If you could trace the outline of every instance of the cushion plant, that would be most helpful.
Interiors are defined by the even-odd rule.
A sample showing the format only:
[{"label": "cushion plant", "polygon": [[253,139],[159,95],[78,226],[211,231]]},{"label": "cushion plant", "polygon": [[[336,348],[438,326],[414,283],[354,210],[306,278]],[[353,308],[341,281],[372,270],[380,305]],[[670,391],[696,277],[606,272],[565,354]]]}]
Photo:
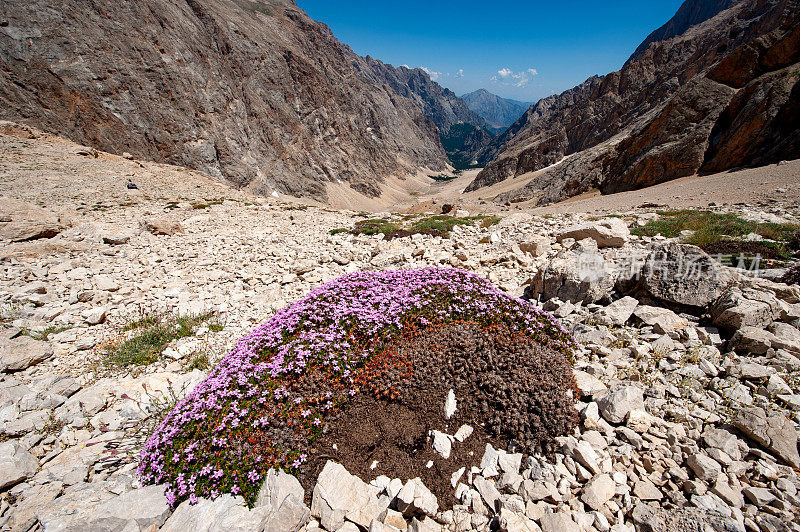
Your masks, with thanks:
[{"label": "cushion plant", "polygon": [[525,301],[508,295],[473,273],[455,269],[426,269],[352,273],[320,286],[306,296],[282,310],[242,339],[192,392],[180,401],[149,438],[142,453],[138,472],[145,483],[168,483],[167,496],[172,505],[202,496],[213,498],[222,493],[240,494],[252,505],[267,471],[275,466],[294,473],[305,464],[309,444],[320,435],[327,420],[357,393],[370,393],[392,401],[396,390],[380,384],[381,372],[393,372],[391,382],[396,382],[397,370],[388,363],[375,364],[376,357],[385,357],[386,347],[411,333],[456,322],[467,322],[487,327],[502,326],[570,359],[577,344],[554,318]]}]

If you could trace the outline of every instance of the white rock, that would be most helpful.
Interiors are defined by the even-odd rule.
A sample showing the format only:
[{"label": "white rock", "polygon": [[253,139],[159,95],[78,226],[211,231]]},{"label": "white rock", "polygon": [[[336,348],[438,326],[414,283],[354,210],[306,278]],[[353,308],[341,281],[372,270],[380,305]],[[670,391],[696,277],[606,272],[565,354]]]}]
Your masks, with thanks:
[{"label": "white rock", "polygon": [[455,412],[457,404],[454,392],[451,388],[447,395],[445,402],[444,409],[444,413],[445,419],[450,419]]}]

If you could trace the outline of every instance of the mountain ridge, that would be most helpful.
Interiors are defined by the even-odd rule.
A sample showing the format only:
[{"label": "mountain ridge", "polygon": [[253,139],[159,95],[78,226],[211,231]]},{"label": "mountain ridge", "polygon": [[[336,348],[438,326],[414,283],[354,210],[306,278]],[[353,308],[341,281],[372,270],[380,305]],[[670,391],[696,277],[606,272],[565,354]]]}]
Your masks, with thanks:
[{"label": "mountain ridge", "polygon": [[503,98],[490,92],[485,89],[478,89],[478,90],[462,95],[461,99],[465,101],[468,107],[473,111],[486,120],[487,124],[493,128],[496,133],[500,134],[524,114],[524,112],[533,104]]},{"label": "mountain ridge", "polygon": [[188,166],[262,194],[282,193],[327,200],[327,183],[345,182],[358,192],[373,197],[381,193],[381,182],[390,175],[405,176],[426,168],[436,171],[445,169],[448,163],[435,127],[414,102],[366,76],[368,62],[337,41],[328,27],[312,20],[291,1],[216,0],[146,0],[132,4],[98,0],[88,8],[75,0],[53,3],[38,1],[6,4],[0,38],[0,118],[19,121],[113,153],[127,151],[140,158]]},{"label": "mountain ridge", "polygon": [[587,79],[584,83],[561,94],[542,99],[480,155],[488,164],[468,187],[468,191],[548,167],[523,187],[500,195],[495,200],[504,202],[529,201],[545,204],[595,189],[608,193],[639,188],[700,172],[715,171],[800,157],[798,141],[798,77],[800,49],[800,7],[796,0],[741,0],[716,15],[667,40],[651,42],[619,71]]}]

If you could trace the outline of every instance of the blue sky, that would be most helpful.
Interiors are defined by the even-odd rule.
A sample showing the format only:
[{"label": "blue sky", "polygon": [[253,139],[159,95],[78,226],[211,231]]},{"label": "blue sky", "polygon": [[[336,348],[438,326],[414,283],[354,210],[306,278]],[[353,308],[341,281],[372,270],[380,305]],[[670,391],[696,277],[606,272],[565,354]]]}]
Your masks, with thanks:
[{"label": "blue sky", "polygon": [[391,64],[426,68],[436,80],[459,95],[482,87],[507,98],[530,101],[571,88],[594,74],[604,74],[618,69],[646,36],[669,19],[681,4],[681,0],[651,0],[647,2],[626,0],[608,2],[563,0],[559,1],[433,1],[407,0],[399,2],[354,0],[297,0],[298,5],[313,18],[329,25],[338,39],[351,46],[356,53],[371,56]]}]

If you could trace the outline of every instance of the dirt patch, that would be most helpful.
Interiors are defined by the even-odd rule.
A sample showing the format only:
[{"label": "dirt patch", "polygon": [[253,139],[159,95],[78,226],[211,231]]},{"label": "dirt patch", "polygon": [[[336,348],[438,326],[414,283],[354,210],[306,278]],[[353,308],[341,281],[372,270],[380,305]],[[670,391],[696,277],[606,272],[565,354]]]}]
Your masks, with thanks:
[{"label": "dirt patch", "polygon": [[[555,437],[569,433],[577,421],[569,391],[575,387],[571,367],[564,356],[504,327],[482,327],[476,324],[461,322],[433,329],[390,346],[376,361],[367,386],[373,393],[360,393],[331,420],[309,450],[309,460],[299,477],[310,495],[317,476],[327,460],[339,461],[352,473],[368,482],[380,475],[404,479],[420,477],[444,507],[455,503],[450,477],[458,468],[479,465],[487,442],[503,449],[513,448],[526,453],[552,451]],[[468,424],[476,430],[464,443],[454,442],[451,457],[445,460],[431,449],[429,431],[436,430],[453,435],[462,424]],[[450,389],[454,390],[458,405],[455,415],[448,421],[444,417],[445,397]]]}]

